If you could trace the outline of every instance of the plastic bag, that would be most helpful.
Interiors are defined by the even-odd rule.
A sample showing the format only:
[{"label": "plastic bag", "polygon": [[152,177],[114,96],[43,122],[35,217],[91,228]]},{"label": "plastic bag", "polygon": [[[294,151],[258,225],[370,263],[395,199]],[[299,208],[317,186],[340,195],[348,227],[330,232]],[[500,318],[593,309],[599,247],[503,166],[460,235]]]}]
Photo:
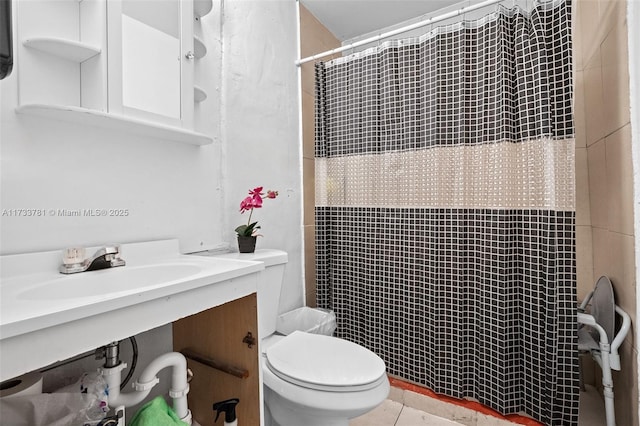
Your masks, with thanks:
[{"label": "plastic bag", "polygon": [[105,416],[109,409],[107,403],[107,386],[102,376],[97,373],[85,374],[77,382],[52,393],[8,397],[0,400],[0,416],[3,426],[63,426],[76,425],[81,426],[98,424]]},{"label": "plastic bag", "polygon": [[336,328],[336,319],[334,311],[317,308],[303,307],[283,314],[278,317],[276,328],[279,333],[286,335],[290,334],[294,331],[304,331],[309,333],[327,335],[333,335]]}]

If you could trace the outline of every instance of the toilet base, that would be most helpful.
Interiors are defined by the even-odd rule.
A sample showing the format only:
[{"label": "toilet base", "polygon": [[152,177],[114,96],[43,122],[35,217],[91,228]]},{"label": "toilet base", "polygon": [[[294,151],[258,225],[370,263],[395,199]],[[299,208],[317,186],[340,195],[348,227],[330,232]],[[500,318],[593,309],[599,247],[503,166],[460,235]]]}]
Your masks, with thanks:
[{"label": "toilet base", "polygon": [[264,389],[265,393],[265,426],[298,426],[302,425],[307,426],[348,426],[349,419],[345,417],[339,417],[331,418],[326,411],[316,412],[312,409],[305,409],[302,412],[303,407],[290,404],[289,401],[284,400],[276,393],[270,389],[265,387]]}]

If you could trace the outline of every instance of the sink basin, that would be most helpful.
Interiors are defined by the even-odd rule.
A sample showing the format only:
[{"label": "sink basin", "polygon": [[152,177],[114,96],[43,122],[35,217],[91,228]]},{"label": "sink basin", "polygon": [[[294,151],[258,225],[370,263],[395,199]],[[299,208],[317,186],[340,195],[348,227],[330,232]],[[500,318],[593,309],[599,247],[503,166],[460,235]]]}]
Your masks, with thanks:
[{"label": "sink basin", "polygon": [[184,279],[199,273],[202,269],[197,265],[172,263],[174,264],[158,264],[139,266],[128,266],[81,273],[70,275],[60,275],[54,279],[46,281],[17,294],[19,299],[59,299],[80,298],[131,291],[136,292],[143,291],[161,282],[165,287],[168,282]]},{"label": "sink basin", "polygon": [[[55,362],[175,321],[256,292],[259,273],[265,269],[262,263],[249,260],[186,255],[180,254],[178,240],[160,240],[156,241],[122,244],[121,249],[126,266],[66,275],[58,273],[61,256],[61,250],[0,256],[0,381],[6,380]],[[87,247],[87,252],[94,252],[101,247]]]}]

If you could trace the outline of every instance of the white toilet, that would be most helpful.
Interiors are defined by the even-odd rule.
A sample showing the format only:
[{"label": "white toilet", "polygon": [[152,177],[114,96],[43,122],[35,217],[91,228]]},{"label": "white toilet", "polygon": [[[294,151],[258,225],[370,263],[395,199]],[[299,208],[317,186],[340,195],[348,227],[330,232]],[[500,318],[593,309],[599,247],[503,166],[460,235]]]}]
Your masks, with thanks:
[{"label": "white toilet", "polygon": [[383,360],[368,349],[343,339],[298,331],[286,336],[275,334],[281,288],[288,256],[286,252],[275,250],[258,250],[252,254],[240,254],[230,255],[240,259],[261,261],[265,263],[265,270],[258,286],[258,318],[262,352],[262,371],[263,375],[266,425],[293,426],[347,426],[349,420],[370,411],[387,398],[390,387]]}]

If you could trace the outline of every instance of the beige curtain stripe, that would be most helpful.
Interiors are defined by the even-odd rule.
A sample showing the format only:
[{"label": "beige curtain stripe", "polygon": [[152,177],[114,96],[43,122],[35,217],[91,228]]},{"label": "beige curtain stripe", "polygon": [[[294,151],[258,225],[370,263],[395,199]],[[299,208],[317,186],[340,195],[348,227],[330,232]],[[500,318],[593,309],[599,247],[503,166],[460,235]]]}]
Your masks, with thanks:
[{"label": "beige curtain stripe", "polygon": [[400,208],[410,207],[427,208],[445,207],[450,208],[544,209],[568,211],[575,211],[575,172],[574,168],[575,140],[571,138],[563,140],[539,139],[516,143],[504,142],[490,144],[435,147],[422,150],[325,158],[315,158],[316,205],[322,207],[346,206]]}]

